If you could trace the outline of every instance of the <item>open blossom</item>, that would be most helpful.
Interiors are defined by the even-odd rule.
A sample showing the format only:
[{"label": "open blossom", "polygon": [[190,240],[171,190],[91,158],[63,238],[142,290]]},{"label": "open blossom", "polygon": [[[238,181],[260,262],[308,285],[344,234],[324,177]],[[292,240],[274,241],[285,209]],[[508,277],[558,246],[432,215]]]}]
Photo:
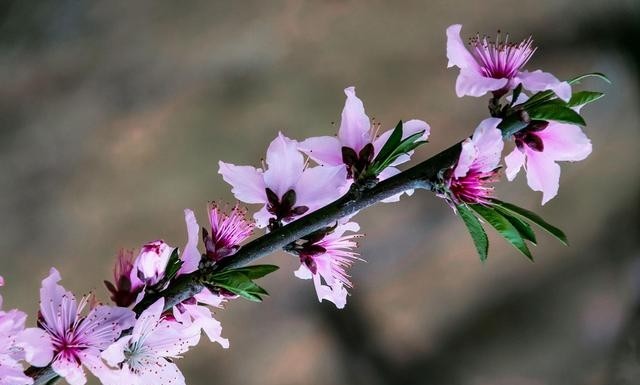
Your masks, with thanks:
[{"label": "open blossom", "polygon": [[298,251],[301,263],[300,267],[295,273],[296,277],[303,279],[313,279],[318,301],[327,300],[334,303],[337,308],[342,309],[346,305],[347,289],[352,287],[346,270],[355,260],[359,260],[358,254],[352,250],[358,246],[353,239],[362,235],[359,234],[344,235],[345,232],[359,232],[359,225],[353,221],[339,225],[331,232],[316,239],[308,239]]},{"label": "open blossom", "polygon": [[185,384],[185,380],[178,368],[170,359],[178,358],[191,347],[198,343],[200,336],[200,330],[196,327],[183,325],[175,320],[163,316],[164,299],[160,298],[142,313],[133,327],[132,334],[121,338],[107,348],[101,355],[108,364],[116,369],[102,371],[98,376],[104,385],[178,385]]},{"label": "open blossom", "polygon": [[472,137],[463,141],[459,159],[447,182],[449,194],[448,198],[452,199],[454,204],[466,203],[475,204],[489,204],[493,191],[492,183],[497,181],[499,165],[504,144],[501,131],[497,127],[501,120],[496,118],[489,118],[482,121],[476,129]]},{"label": "open blossom", "polygon": [[77,304],[75,296],[57,283],[62,279],[56,269],[52,268],[48,277],[43,280],[40,292],[40,315],[39,326],[48,333],[53,344],[54,357],[52,367],[56,373],[63,377],[72,385],[81,385],[86,383],[86,377],[81,365],[86,366],[93,373],[98,376],[102,366],[99,356],[101,351],[105,349],[115,341],[123,331],[133,326],[135,319],[135,315],[131,310],[124,308],[99,305],[90,310],[87,316],[82,316],[82,312],[88,301],[86,296]]},{"label": "open blossom", "polygon": [[222,337],[222,326],[220,322],[214,318],[213,314],[210,307],[217,308],[222,308],[223,304],[226,300],[222,295],[212,293],[209,289],[205,288],[202,291],[190,299],[179,304],[173,308],[173,314],[175,319],[179,322],[185,325],[192,325],[202,330],[207,336],[211,342],[217,342],[224,348],[229,348],[229,340]]},{"label": "open blossom", "polygon": [[505,159],[507,179],[512,181],[523,166],[526,170],[527,182],[530,188],[535,191],[543,192],[542,202],[543,205],[557,195],[559,187],[560,167],[556,162],[561,161],[577,161],[584,160],[592,151],[591,142],[579,126],[555,122],[533,121],[524,129],[514,136],[516,147]]},{"label": "open blossom", "polygon": [[234,196],[240,201],[251,204],[263,204],[262,209],[253,215],[257,226],[262,228],[268,225],[281,222],[286,223],[315,210],[337,199],[346,192],[346,171],[344,167],[331,167],[327,166],[307,167],[296,142],[279,133],[278,137],[271,142],[266,155],[267,170],[246,166],[239,166],[219,161],[219,172],[225,181],[231,185]]},{"label": "open blossom", "polygon": [[[388,130],[376,138],[376,129],[365,112],[363,102],[356,96],[355,87],[349,87],[344,90],[347,97],[342,113],[340,126],[337,137],[333,136],[312,137],[303,141],[299,144],[299,149],[319,164],[327,166],[346,166],[348,179],[355,179],[371,164],[391,135],[392,130]],[[427,140],[431,129],[428,124],[421,120],[410,120],[403,123],[403,139],[416,133],[423,132],[422,140]],[[381,172],[378,177],[381,181],[400,172],[394,167],[410,160],[410,154],[404,154],[399,157],[387,168]]]},{"label": "open blossom", "polygon": [[210,234],[203,228],[203,239],[206,251],[206,255],[213,260],[216,261],[233,254],[239,249],[241,243],[249,237],[252,233],[255,225],[246,219],[246,210],[236,204],[229,214],[225,214],[215,203],[208,204],[208,214],[211,230]]},{"label": "open blossom", "polygon": [[[0,295],[0,385],[28,385],[33,383],[33,379],[27,376],[23,372],[24,369],[20,361],[25,360],[30,364],[36,366],[45,366],[51,361],[53,354],[53,350],[50,338],[42,329],[34,328],[25,328],[25,323],[27,316],[24,312],[14,309],[7,311],[1,310],[2,304],[2,298]],[[4,286],[4,280],[0,275],[0,286]]]},{"label": "open blossom", "polygon": [[462,25],[456,24],[447,28],[447,47],[448,67],[457,66],[460,70],[456,83],[456,92],[459,97],[467,95],[479,97],[491,92],[505,93],[521,83],[524,89],[534,92],[546,90],[552,90],[563,100],[568,101],[571,96],[571,86],[566,82],[562,82],[551,74],[538,70],[531,72],[522,69],[532,56],[536,49],[531,38],[526,39],[520,42],[509,42],[509,35],[502,42],[499,32],[495,42],[490,41],[485,37],[476,36],[470,39],[468,50],[460,36]]}]

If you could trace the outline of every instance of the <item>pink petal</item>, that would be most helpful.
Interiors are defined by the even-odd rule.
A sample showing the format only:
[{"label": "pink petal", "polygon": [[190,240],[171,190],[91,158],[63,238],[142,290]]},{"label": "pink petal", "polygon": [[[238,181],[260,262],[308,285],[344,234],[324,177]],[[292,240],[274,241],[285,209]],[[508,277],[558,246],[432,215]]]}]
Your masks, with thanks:
[{"label": "pink petal", "polygon": [[146,370],[141,373],[139,381],[139,385],[163,385],[167,384],[174,385],[185,385],[185,379],[179,369],[175,364],[159,358],[155,362],[151,362]]},{"label": "pink petal", "polygon": [[459,178],[464,177],[468,172],[471,166],[478,155],[478,151],[472,140],[469,137],[462,142],[462,147],[460,155],[455,169],[454,170],[454,177]]},{"label": "pink petal", "polygon": [[30,364],[34,366],[43,367],[50,363],[53,357],[53,347],[48,334],[44,330],[37,328],[28,328],[16,335],[16,346],[22,348],[25,354],[25,360]]},{"label": "pink petal", "polygon": [[144,345],[155,355],[161,357],[177,357],[181,354],[186,352],[191,347],[197,345],[200,339],[201,331],[201,325],[197,324],[188,325],[184,325],[177,322],[162,319],[154,328],[143,340]]},{"label": "pink petal", "polygon": [[571,86],[566,82],[562,82],[551,74],[540,70],[537,70],[532,72],[524,71],[519,73],[514,81],[515,84],[521,82],[524,88],[530,91],[535,92],[550,90],[554,91],[558,97],[567,102],[571,97]]},{"label": "pink petal", "polygon": [[265,228],[269,223],[269,219],[275,216],[268,212],[266,206],[263,206],[258,212],[254,213],[253,217],[257,228]]},{"label": "pink petal", "polygon": [[447,49],[448,67],[456,66],[462,69],[468,68],[476,71],[476,73],[479,69],[477,62],[466,47],[460,36],[462,25],[459,24],[455,24],[448,27],[446,31],[447,39]]},{"label": "pink petal", "polygon": [[58,334],[63,335],[75,321],[77,316],[77,305],[75,297],[72,293],[67,291],[61,286],[56,283],[62,279],[59,273],[55,268],[51,268],[49,276],[42,281],[42,285],[40,291],[40,310],[43,318],[47,326]]},{"label": "pink petal", "polygon": [[310,212],[331,202],[337,199],[346,192],[347,180],[347,172],[345,166],[338,166],[334,167],[326,166],[316,166],[305,170],[295,187],[297,195],[296,206],[308,206]]},{"label": "pink petal", "polygon": [[72,359],[68,359],[64,356],[61,356],[52,362],[52,367],[55,372],[62,377],[71,385],[84,385],[87,381],[85,374],[82,368],[79,363]]},{"label": "pink petal", "polygon": [[574,125],[551,122],[546,129],[537,134],[543,139],[544,147],[543,153],[557,161],[580,161],[585,159],[592,151],[592,143],[579,126]]},{"label": "pink petal", "polygon": [[501,120],[497,118],[489,118],[482,121],[476,129],[473,135],[472,139],[475,146],[478,151],[478,155],[474,163],[474,168],[484,172],[489,172],[495,169],[499,165],[504,144],[501,131],[497,127]]},{"label": "pink petal", "polygon": [[187,236],[188,240],[182,252],[181,258],[183,262],[178,274],[187,274],[197,270],[201,259],[201,255],[197,247],[199,239],[199,233],[200,229],[194,214],[192,210],[186,208],[184,211],[185,220],[187,228]]},{"label": "pink petal", "polygon": [[9,357],[4,355],[0,355],[0,385],[31,385],[33,382],[33,378],[26,376],[23,372],[23,367],[17,362],[13,360]]},{"label": "pink petal", "polygon": [[267,151],[266,161],[269,168],[264,173],[264,180],[265,186],[273,190],[280,198],[289,190],[293,188],[300,177],[304,169],[304,159],[302,155],[298,150],[298,147],[296,142],[286,137],[280,132],[277,137],[272,141]]},{"label": "pink petal", "polygon": [[333,286],[324,285],[321,282],[320,276],[317,274],[313,276],[313,280],[319,302],[326,300],[333,302],[338,309],[343,309],[345,306],[348,293],[344,287],[340,283],[336,281]]},{"label": "pink petal", "polygon": [[504,158],[505,163],[506,167],[505,173],[508,180],[510,181],[514,180],[516,176],[525,163],[526,155],[516,147],[511,153]]},{"label": "pink petal", "polygon": [[362,101],[356,96],[355,87],[349,87],[344,90],[347,97],[342,114],[338,137],[343,146],[349,147],[358,152],[368,143],[371,141],[371,124],[369,118],[366,114]]},{"label": "pink petal", "polygon": [[237,199],[246,203],[266,203],[267,201],[263,176],[261,171],[251,166],[238,166],[220,161],[219,164],[219,172],[223,177],[224,181],[232,186],[232,192]]},{"label": "pink petal", "polygon": [[535,191],[543,191],[542,206],[551,199],[556,196],[559,188],[560,168],[558,164],[552,159],[546,156],[541,152],[531,151],[527,151],[527,179],[529,187]]},{"label": "pink petal", "polygon": [[299,149],[308,156],[319,164],[329,166],[335,166],[343,164],[342,153],[342,145],[336,137],[326,136],[321,137],[315,137],[309,138],[300,143],[299,144]]},{"label": "pink petal", "polygon": [[488,92],[499,90],[505,87],[509,80],[505,78],[499,79],[490,78],[482,76],[479,72],[467,69],[461,69],[456,81],[456,93],[458,97],[469,96],[479,97],[484,95]]},{"label": "pink petal", "polygon": [[301,264],[299,268],[295,271],[294,270],[294,275],[298,278],[306,280],[311,279],[313,276],[312,272],[309,269],[306,265],[302,264]]},{"label": "pink petal", "polygon": [[211,310],[204,306],[194,305],[186,305],[182,305],[189,313],[193,319],[193,323],[203,330],[211,342],[218,342],[224,349],[229,348],[229,340],[221,336],[222,330],[222,326],[220,322],[213,317]]},{"label": "pink petal", "polygon": [[221,307],[225,300],[222,296],[213,293],[209,289],[205,288],[200,292],[193,297],[200,303],[215,307]]},{"label": "pink petal", "polygon": [[116,367],[122,362],[126,360],[125,351],[131,340],[132,336],[124,336],[112,344],[106,349],[101,353],[101,357],[112,367]]},{"label": "pink petal", "polygon": [[132,333],[132,341],[138,341],[145,338],[153,331],[160,319],[160,317],[164,309],[164,298],[160,298],[146,309],[142,313],[135,322],[135,324]]},{"label": "pink petal", "polygon": [[79,358],[83,366],[89,369],[92,374],[101,380],[105,385],[109,382],[104,380],[110,377],[114,371],[109,368],[100,358],[100,350],[93,348],[88,348],[90,349],[85,349],[79,353]]},{"label": "pink petal", "polygon": [[94,308],[80,324],[75,331],[77,338],[81,338],[82,342],[95,348],[104,349],[117,340],[123,331],[133,326],[135,322],[135,313],[129,309],[121,307],[109,306],[100,305]]}]

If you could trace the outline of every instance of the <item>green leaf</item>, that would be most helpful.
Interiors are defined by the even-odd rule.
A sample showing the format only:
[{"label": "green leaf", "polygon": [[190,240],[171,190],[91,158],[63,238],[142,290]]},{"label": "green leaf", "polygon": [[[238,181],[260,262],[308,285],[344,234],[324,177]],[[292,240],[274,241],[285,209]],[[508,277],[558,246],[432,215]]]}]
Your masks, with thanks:
[{"label": "green leaf", "polygon": [[518,114],[511,114],[505,118],[499,123],[497,127],[501,130],[504,138],[508,138],[526,127],[527,127],[528,123],[522,121]]},{"label": "green leaf", "polygon": [[497,230],[500,235],[519,251],[528,258],[533,261],[533,257],[530,252],[523,238],[516,227],[506,218],[494,209],[486,206],[476,204],[469,206],[490,224],[493,228]]},{"label": "green leaf", "polygon": [[573,94],[570,100],[567,104],[568,107],[573,107],[582,106],[588,104],[597,100],[604,96],[604,93],[600,92],[590,91],[581,91]]},{"label": "green leaf", "polygon": [[215,276],[213,281],[208,284],[225,289],[244,298],[254,302],[262,302],[262,295],[268,295],[267,291],[254,282],[245,274],[235,271],[230,271],[229,273],[222,275]]},{"label": "green leaf", "polygon": [[510,106],[512,107],[517,101],[521,93],[523,88],[522,83],[519,83],[515,88],[512,93]]},{"label": "green leaf", "polygon": [[513,215],[508,211],[498,206],[495,206],[505,218],[517,229],[520,234],[524,239],[530,241],[533,245],[537,244],[537,242],[535,234],[528,223]]},{"label": "green leaf", "polygon": [[464,205],[457,205],[457,209],[470,234],[482,262],[486,261],[488,254],[488,250],[489,244],[487,235],[478,219],[468,207]]},{"label": "green leaf", "polygon": [[527,110],[528,113],[531,119],[542,120],[549,120],[563,123],[576,124],[584,126],[587,124],[580,115],[572,109],[568,107],[555,103],[550,103],[537,106]]},{"label": "green leaf", "polygon": [[400,142],[391,152],[386,158],[384,158],[377,156],[370,169],[370,174],[377,175],[383,170],[388,167],[401,155],[409,153],[419,146],[427,142],[426,140],[417,140],[422,137],[425,131],[422,131],[411,135]]},{"label": "green leaf", "polygon": [[403,122],[399,120],[399,122],[394,129],[386,143],[385,143],[373,162],[374,165],[377,162],[383,162],[389,157],[402,141],[403,127]]},{"label": "green leaf", "polygon": [[493,201],[495,205],[509,212],[518,216],[522,219],[528,220],[532,222],[556,238],[565,245],[568,245],[568,241],[566,236],[563,231],[556,227],[548,223],[538,215],[530,211],[512,204],[494,199]]},{"label": "green leaf", "polygon": [[586,78],[593,77],[598,78],[604,81],[609,84],[611,84],[611,82],[604,74],[596,72],[592,73],[591,73],[580,75],[569,80],[568,79],[568,83],[572,85],[580,83],[580,81]]},{"label": "green leaf", "polygon": [[163,280],[167,282],[175,277],[182,266],[183,262],[179,257],[179,249],[175,248],[172,253],[167,263],[167,266],[165,270],[165,274]]},{"label": "green leaf", "polygon": [[263,277],[279,269],[279,267],[274,265],[254,265],[240,268],[224,270],[213,275],[214,278],[228,274],[242,273],[252,280],[258,279]]}]

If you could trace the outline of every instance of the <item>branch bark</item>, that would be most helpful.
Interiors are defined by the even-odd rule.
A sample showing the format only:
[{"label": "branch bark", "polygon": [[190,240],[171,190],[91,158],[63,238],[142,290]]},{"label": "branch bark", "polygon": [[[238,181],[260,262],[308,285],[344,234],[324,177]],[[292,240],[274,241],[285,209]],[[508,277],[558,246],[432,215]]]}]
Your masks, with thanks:
[{"label": "branch bark", "polygon": [[[383,200],[408,190],[419,189],[433,190],[440,171],[455,165],[461,150],[461,141],[417,165],[377,184],[371,188],[352,187],[343,197],[320,209],[256,239],[246,244],[235,254],[225,259],[211,269],[235,268],[247,265],[315,231],[333,224],[340,219],[356,213]],[[133,309],[138,315],[159,298],[164,297],[167,310],[199,293],[204,287],[202,277],[212,272],[210,270],[201,270],[179,277],[173,281],[170,287],[160,293],[147,296]],[[34,378],[34,385],[51,385],[59,378],[50,366],[44,368],[30,367],[25,373]]]}]

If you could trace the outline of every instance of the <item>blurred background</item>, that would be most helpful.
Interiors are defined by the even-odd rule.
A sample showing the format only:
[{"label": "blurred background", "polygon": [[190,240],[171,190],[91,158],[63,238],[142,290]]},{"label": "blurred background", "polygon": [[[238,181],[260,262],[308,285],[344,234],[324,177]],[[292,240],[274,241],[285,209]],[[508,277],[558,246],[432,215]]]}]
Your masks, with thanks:
[{"label": "blurred background", "polygon": [[189,1],[126,1],[88,2],[69,0],[29,2],[4,0],[0,6],[0,273],[8,282],[2,290],[6,307],[19,307],[29,312],[31,323],[37,311],[39,282],[53,265],[61,271],[64,285],[79,294],[91,291],[108,300],[101,280],[110,278],[115,251],[160,238],[181,247],[187,238],[181,210],[195,208],[201,224],[206,222],[205,205],[208,200],[233,201],[229,188],[217,173],[217,160],[257,165],[278,129],[297,139],[334,133],[344,101],[343,87],[355,85],[370,115],[390,128],[399,119],[421,118],[432,124],[431,140],[413,158],[422,160],[466,136],[487,115],[485,98],[457,98],[453,90],[457,70],[446,70],[445,27],[462,22],[466,33],[508,31],[515,40],[532,34],[539,48],[528,68],[548,70],[562,79],[597,70],[609,75],[613,86],[589,79],[583,86],[606,92],[608,96],[585,111],[595,151],[585,162],[563,165],[559,196],[540,209],[540,194],[528,190],[523,177],[499,187],[500,197],[534,210],[566,231],[572,244],[566,248],[542,233],[532,264],[491,233],[490,260],[481,265],[463,225],[443,202],[422,191],[398,204],[379,205],[358,215],[365,234],[360,252],[367,261],[351,269],[355,286],[346,309],[338,312],[330,303],[318,304],[311,283],[293,278],[296,259],[280,253],[264,261],[281,265],[281,270],[261,282],[272,294],[262,305],[236,300],[217,314],[232,345],[229,350],[203,342],[179,362],[189,384],[404,384],[465,385],[640,384],[640,237],[639,131],[640,5],[636,0],[436,1]]}]

